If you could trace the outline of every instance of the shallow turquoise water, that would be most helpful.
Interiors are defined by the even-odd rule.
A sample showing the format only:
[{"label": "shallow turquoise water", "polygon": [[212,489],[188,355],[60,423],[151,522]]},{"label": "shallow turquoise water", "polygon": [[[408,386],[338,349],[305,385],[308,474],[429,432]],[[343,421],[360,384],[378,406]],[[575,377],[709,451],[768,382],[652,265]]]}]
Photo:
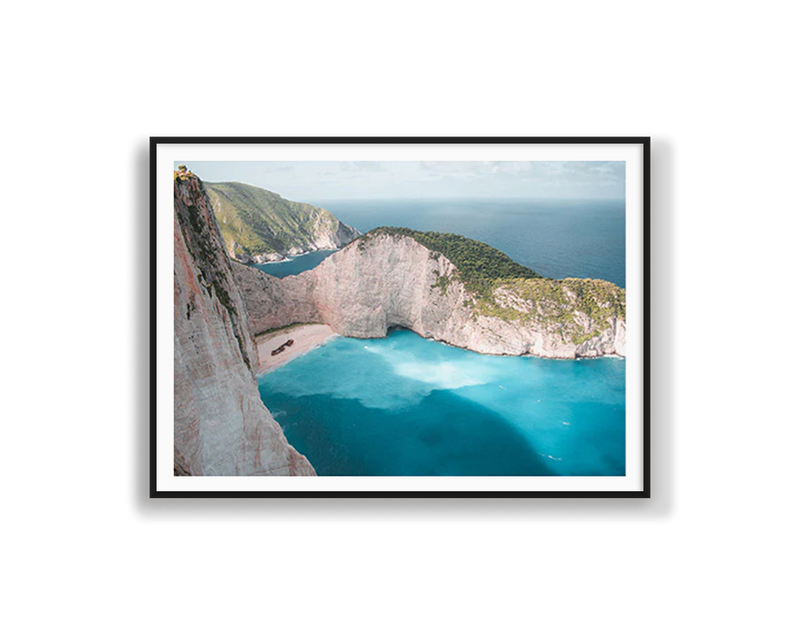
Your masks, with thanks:
[{"label": "shallow turquoise water", "polygon": [[625,360],[612,358],[575,361],[560,361],[523,357],[485,356],[424,339],[408,330],[398,330],[379,340],[338,338],[259,378],[259,388],[264,401],[283,428],[290,443],[307,456],[320,475],[625,475]]},{"label": "shallow turquoise water", "polygon": [[[380,341],[340,338],[260,378],[260,392],[295,447],[306,455],[320,475],[623,475],[625,471],[625,360],[613,359],[558,361],[529,358],[484,356],[426,340],[408,331],[396,331]],[[491,244],[519,262],[549,277],[601,277],[625,287],[625,202],[617,201],[430,200],[426,201],[361,201],[318,203],[363,232],[380,225],[407,226],[417,229],[459,233]],[[289,262],[260,265],[261,270],[281,278],[313,268],[332,251],[303,255]]]}]

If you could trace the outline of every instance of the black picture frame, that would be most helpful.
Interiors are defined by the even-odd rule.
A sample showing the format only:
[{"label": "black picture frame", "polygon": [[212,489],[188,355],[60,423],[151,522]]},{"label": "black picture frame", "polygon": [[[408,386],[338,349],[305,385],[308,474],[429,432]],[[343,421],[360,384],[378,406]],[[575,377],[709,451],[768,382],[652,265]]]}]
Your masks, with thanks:
[{"label": "black picture frame", "polygon": [[[651,497],[650,378],[650,163],[650,137],[168,137],[150,137],[150,219],[149,274],[150,294],[150,498],[157,498],[454,498],[647,498]],[[157,486],[157,414],[156,362],[157,358],[156,339],[157,326],[156,289],[156,229],[157,209],[156,182],[158,145],[217,144],[221,145],[320,144],[524,144],[547,145],[642,145],[642,156],[643,302],[643,368],[642,375],[643,391],[642,414],[642,489],[637,491],[415,491],[187,491],[159,490]]]}]

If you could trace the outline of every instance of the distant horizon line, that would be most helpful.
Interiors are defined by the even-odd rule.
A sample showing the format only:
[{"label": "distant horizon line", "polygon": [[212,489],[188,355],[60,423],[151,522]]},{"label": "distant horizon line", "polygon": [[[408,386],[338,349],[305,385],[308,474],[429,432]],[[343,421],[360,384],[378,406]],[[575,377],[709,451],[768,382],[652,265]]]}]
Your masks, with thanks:
[{"label": "distant horizon line", "polygon": [[[336,196],[328,197],[324,196],[312,198],[315,200],[322,200],[340,202],[363,201],[381,201],[385,200],[400,201],[458,200],[514,200],[537,201],[607,201],[624,202],[626,197],[600,196],[545,196],[505,195],[488,196],[468,195],[445,195],[411,196],[400,195],[396,196],[383,195],[381,196],[352,196],[346,197]],[[282,198],[303,204],[313,204],[310,199],[284,195],[270,188],[238,180],[203,180],[201,176],[196,176],[205,184],[216,184],[235,183],[268,191]]]},{"label": "distant horizon line", "polygon": [[[432,200],[502,200],[550,201],[555,200],[574,201],[578,200],[587,201],[625,201],[626,197],[587,197],[549,196],[471,196],[467,195],[459,196],[443,195],[441,196],[422,196],[418,197],[398,196],[376,196],[354,197],[326,197],[314,198],[318,200],[339,201],[362,201],[385,200],[419,201]],[[282,197],[289,199],[288,197],[278,194]]]}]

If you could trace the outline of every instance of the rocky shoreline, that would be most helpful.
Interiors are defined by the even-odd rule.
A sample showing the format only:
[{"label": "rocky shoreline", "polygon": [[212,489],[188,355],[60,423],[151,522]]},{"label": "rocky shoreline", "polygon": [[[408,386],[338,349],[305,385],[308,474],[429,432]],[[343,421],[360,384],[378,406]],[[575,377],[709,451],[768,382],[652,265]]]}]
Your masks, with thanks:
[{"label": "rocky shoreline", "polygon": [[204,183],[205,190],[215,214],[229,257],[245,264],[263,264],[280,261],[315,251],[339,249],[360,235],[358,230],[340,221],[328,210],[308,204],[288,200],[275,193],[255,186],[232,182],[214,183]]},{"label": "rocky shoreline", "polygon": [[242,253],[234,242],[234,246],[229,253],[230,257],[238,262],[246,265],[279,263],[292,261],[293,259],[319,251],[334,250],[341,248],[340,246],[323,247],[303,248],[294,247],[288,250],[285,255],[277,252],[266,254],[262,254],[250,255],[246,253]]},{"label": "rocky shoreline", "polygon": [[[324,323],[341,335],[362,338],[384,338],[391,327],[405,327],[426,338],[432,338],[451,345],[490,355],[532,355],[545,358],[570,359],[618,355],[624,357],[626,334],[624,316],[609,309],[594,317],[581,309],[611,304],[603,298],[607,290],[624,297],[624,290],[602,281],[567,280],[557,281],[540,280],[549,297],[526,296],[524,287],[513,282],[496,289],[490,307],[476,305],[475,296],[458,280],[455,265],[440,253],[431,251],[410,237],[387,235],[362,243],[360,238],[328,258],[313,270],[279,279],[252,268],[234,263],[234,274],[244,297],[254,332],[258,333],[292,323]],[[555,320],[552,310],[554,299],[558,299]]]}]

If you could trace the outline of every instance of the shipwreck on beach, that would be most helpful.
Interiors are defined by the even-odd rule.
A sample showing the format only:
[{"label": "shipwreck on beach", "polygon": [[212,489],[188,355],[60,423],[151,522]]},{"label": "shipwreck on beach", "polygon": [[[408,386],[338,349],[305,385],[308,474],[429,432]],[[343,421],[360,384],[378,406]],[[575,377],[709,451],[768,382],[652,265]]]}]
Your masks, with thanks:
[{"label": "shipwreck on beach", "polygon": [[277,348],[271,351],[271,356],[275,356],[281,353],[288,347],[292,346],[294,343],[294,339],[290,339]]}]

